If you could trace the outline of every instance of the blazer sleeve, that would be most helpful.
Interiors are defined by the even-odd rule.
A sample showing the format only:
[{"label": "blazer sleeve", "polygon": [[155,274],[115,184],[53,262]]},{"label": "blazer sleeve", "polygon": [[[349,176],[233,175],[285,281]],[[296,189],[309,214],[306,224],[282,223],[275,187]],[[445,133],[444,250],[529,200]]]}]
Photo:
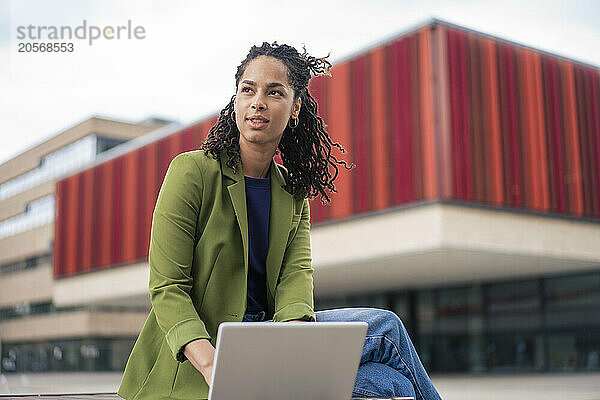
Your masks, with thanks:
[{"label": "blazer sleeve", "polygon": [[308,199],[304,199],[301,216],[297,230],[286,248],[283,259],[278,282],[275,293],[275,310],[273,318],[273,322],[282,322],[292,320],[298,320],[315,321],[313,290],[314,290],[312,261],[310,243],[310,207]]},{"label": "blazer sleeve", "polygon": [[196,162],[190,154],[182,153],[171,161],[159,193],[153,215],[149,251],[149,285],[150,297],[158,324],[164,334],[173,356],[178,362],[183,362],[187,359],[183,353],[183,346],[196,339],[210,338],[204,323],[200,318],[189,294],[194,281],[191,274],[195,241],[197,218],[200,209],[203,185],[202,174]]}]

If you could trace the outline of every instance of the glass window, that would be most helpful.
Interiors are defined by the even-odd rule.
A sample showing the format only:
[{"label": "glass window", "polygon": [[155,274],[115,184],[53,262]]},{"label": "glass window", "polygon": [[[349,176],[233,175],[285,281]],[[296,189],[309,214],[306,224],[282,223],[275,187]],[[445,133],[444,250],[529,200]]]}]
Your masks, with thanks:
[{"label": "glass window", "polygon": [[127,362],[130,354],[133,349],[136,339],[137,338],[119,338],[111,341],[111,350],[109,364],[109,370],[114,371],[124,371]]},{"label": "glass window", "polygon": [[413,325],[415,321],[411,321],[410,301],[408,293],[404,292],[394,293],[391,297],[391,310],[399,316],[405,325]]},{"label": "glass window", "polygon": [[481,331],[481,324],[476,321],[480,321],[483,306],[481,292],[478,287],[461,287],[455,288],[441,289],[438,291],[436,312],[438,332],[449,332],[462,333],[467,332],[474,327]]},{"label": "glass window", "polygon": [[434,304],[434,294],[433,290],[423,290],[417,294],[417,321],[418,329],[421,334],[432,334],[435,328],[436,318]]},{"label": "glass window", "polygon": [[600,308],[600,273],[592,273],[573,276],[550,278],[546,279],[544,283],[545,302],[546,310],[546,323],[549,328],[572,327],[590,325],[594,324],[600,326],[600,313],[596,311]]},{"label": "glass window", "polygon": [[344,307],[346,304],[346,296],[330,296],[326,297],[315,297],[315,310],[321,310]]},{"label": "glass window", "polygon": [[98,137],[97,140],[97,154],[99,154],[112,148],[122,143],[126,142],[126,140],[111,138],[102,137]]},{"label": "glass window", "polygon": [[14,261],[4,264],[0,265],[0,274],[7,274],[16,272],[21,271],[25,269],[32,268],[42,265],[51,263],[51,254],[48,253],[16,261]]},{"label": "glass window", "polygon": [[486,349],[487,367],[488,371],[498,372],[531,371],[543,369],[543,335],[529,332],[518,333],[512,332],[507,332],[499,334],[493,334],[488,337]]},{"label": "glass window", "polygon": [[554,278],[549,278],[545,280],[545,286],[546,304],[548,308],[553,310],[566,309],[571,309],[577,307],[595,307],[600,305],[600,273],[593,273],[575,276],[571,276]]},{"label": "glass window", "polygon": [[348,296],[348,300],[347,307],[370,307],[377,308],[388,309],[389,307],[386,297],[384,293],[370,293],[364,294],[352,295]]},{"label": "glass window", "polygon": [[548,339],[550,370],[555,371],[600,371],[600,327],[591,327],[581,328],[550,333]]},{"label": "glass window", "polygon": [[354,307],[370,307],[388,309],[389,307],[385,293],[367,293],[369,294],[347,295],[324,297],[315,299],[315,310],[322,310],[335,308]]},{"label": "glass window", "polygon": [[45,156],[41,159],[38,167],[6,182],[0,184],[0,200],[4,199],[24,191],[49,180],[57,178],[67,173],[75,170],[91,162],[95,159],[97,150],[97,139],[96,135],[89,135],[58,150]]},{"label": "glass window", "polygon": [[431,371],[458,372],[468,372],[470,368],[469,351],[469,336],[466,334],[445,334],[443,335],[435,335],[435,339],[430,342],[430,349],[432,358],[431,363]]},{"label": "glass window", "polygon": [[0,239],[17,234],[49,223],[54,220],[55,202],[54,194],[52,194],[30,202],[26,207],[26,211],[23,213],[0,222]]},{"label": "glass window", "polygon": [[488,319],[488,329],[493,332],[508,330],[536,329],[541,327],[541,305],[540,284],[540,280],[527,280],[493,284],[487,286],[485,290],[486,308]]},{"label": "glass window", "polygon": [[2,372],[44,372],[77,371],[111,371],[122,372],[135,343],[136,337],[127,337],[125,338],[85,338],[47,341],[32,343],[12,343],[3,346],[0,358],[2,362]]}]

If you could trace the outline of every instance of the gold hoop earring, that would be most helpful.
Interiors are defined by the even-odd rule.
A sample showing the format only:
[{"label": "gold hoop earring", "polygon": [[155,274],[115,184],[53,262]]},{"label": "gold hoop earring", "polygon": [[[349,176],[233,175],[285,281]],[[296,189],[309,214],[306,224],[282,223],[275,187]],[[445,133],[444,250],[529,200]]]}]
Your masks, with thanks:
[{"label": "gold hoop earring", "polygon": [[[299,119],[297,118],[290,118],[289,122],[288,123],[289,127],[293,129],[297,127],[299,123]],[[291,125],[290,121],[296,121],[295,125]]]},{"label": "gold hoop earring", "polygon": [[235,112],[231,112],[230,115],[231,119],[235,124],[236,122],[236,120],[234,114],[235,116]]}]

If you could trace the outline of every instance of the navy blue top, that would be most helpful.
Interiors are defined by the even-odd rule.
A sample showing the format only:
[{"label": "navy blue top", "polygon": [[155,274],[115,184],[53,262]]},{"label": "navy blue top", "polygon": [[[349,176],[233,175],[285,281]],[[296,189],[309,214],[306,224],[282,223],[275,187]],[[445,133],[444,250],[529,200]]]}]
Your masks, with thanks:
[{"label": "navy blue top", "polygon": [[266,178],[254,178],[245,176],[245,184],[248,221],[249,251],[249,259],[247,304],[246,313],[255,313],[267,310],[266,288],[266,259],[268,247],[268,236],[270,212],[270,170]]}]

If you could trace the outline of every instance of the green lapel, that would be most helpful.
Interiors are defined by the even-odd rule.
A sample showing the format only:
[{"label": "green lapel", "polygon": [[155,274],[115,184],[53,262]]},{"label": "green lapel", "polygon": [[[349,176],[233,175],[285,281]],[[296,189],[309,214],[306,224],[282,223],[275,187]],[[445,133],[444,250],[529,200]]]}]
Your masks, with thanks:
[{"label": "green lapel", "polygon": [[222,173],[235,182],[227,186],[242,237],[244,266],[246,277],[248,273],[248,251],[249,246],[248,241],[248,228],[247,223],[248,219],[247,214],[245,188],[245,182],[243,178],[243,173],[240,161],[237,165],[237,171],[234,175],[233,169],[226,165],[227,157],[225,150],[220,155],[220,160]]},{"label": "green lapel", "polygon": [[[266,262],[266,274],[267,286],[272,299],[274,297],[274,291],[281,267],[286,246],[294,208],[294,197],[284,189],[285,185],[285,178],[272,158],[270,166],[271,200],[268,240],[269,240]],[[233,169],[226,165],[227,157],[226,152],[222,151],[220,158],[222,173],[235,182],[227,187],[236,215],[242,238],[245,274],[248,275],[248,255],[249,251],[248,234],[248,220],[246,204],[245,183],[241,162],[237,166],[237,173],[233,174]]]},{"label": "green lapel", "polygon": [[269,242],[266,263],[267,286],[270,294],[274,298],[276,286],[283,260],[284,252],[285,252],[294,210],[294,197],[284,189],[286,182],[284,177],[280,169],[272,158],[270,167],[271,185],[271,202],[269,228]]}]

